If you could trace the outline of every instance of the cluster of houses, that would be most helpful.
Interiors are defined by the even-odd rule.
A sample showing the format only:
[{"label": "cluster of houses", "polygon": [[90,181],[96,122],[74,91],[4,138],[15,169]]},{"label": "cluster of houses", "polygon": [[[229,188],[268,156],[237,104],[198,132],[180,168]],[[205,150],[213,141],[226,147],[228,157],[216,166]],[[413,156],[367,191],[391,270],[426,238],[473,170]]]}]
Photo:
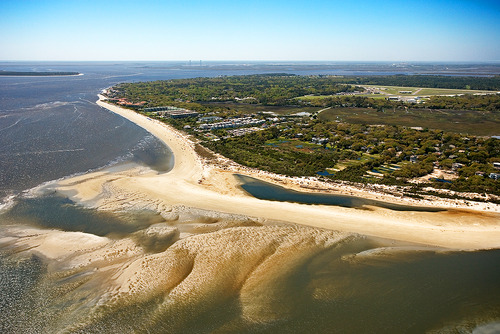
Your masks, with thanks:
[{"label": "cluster of houses", "polygon": [[[493,179],[498,180],[500,179],[500,173],[490,173],[489,176],[489,178]],[[496,169],[500,169],[500,162],[493,162],[493,167]]]},{"label": "cluster of houses", "polygon": [[135,103],[129,101],[125,98],[118,98],[115,96],[119,93],[112,88],[108,88],[110,89],[105,89],[101,91],[102,95],[106,96],[108,100],[109,101],[116,104],[126,107],[133,108],[142,108],[146,103],[146,101],[142,101]]},{"label": "cluster of houses", "polygon": [[122,106],[134,108],[140,108],[144,106],[145,103],[146,105],[146,101],[136,102],[138,103],[129,102],[127,99],[123,98],[120,98],[116,99],[108,99],[109,101],[117,104]]},{"label": "cluster of houses", "polygon": [[[500,173],[493,173],[495,172],[489,173],[490,174],[480,171],[476,171],[475,174],[476,175],[484,177],[488,177],[495,180],[499,180],[500,178]],[[456,162],[453,162],[451,166],[451,173],[455,173],[461,168],[465,166],[464,164]],[[411,163],[415,163],[419,160],[418,159],[416,155],[412,155],[409,159]],[[493,162],[493,167],[496,169],[500,169],[500,162]],[[434,167],[439,168],[440,168],[439,162],[434,162]],[[452,159],[453,159],[458,157],[456,155],[452,155],[448,157]],[[453,145],[449,145],[453,147],[455,146]]]},{"label": "cluster of houses", "polygon": [[228,131],[229,136],[234,137],[242,136],[253,132],[264,130],[264,128],[260,127],[251,127],[249,128],[241,128],[229,130]]},{"label": "cluster of houses", "polygon": [[[180,118],[195,117],[197,118],[197,123],[201,123],[195,131],[209,131],[223,129],[228,129],[227,133],[229,137],[233,137],[242,136],[249,133],[262,130],[270,126],[287,121],[285,117],[278,118],[278,117],[263,119],[255,118],[251,116],[243,117],[239,117],[226,119],[219,116],[211,115],[205,115],[200,117],[199,113],[186,109],[169,106],[165,106],[161,107],[144,108],[143,112],[152,113],[158,117]],[[208,133],[203,136],[210,140],[218,140],[218,137]],[[191,125],[186,125],[183,129],[191,129]],[[270,122],[272,125],[269,125],[265,122]]]},{"label": "cluster of houses", "polygon": [[[490,174],[480,171],[476,171],[475,174],[476,175],[484,177],[488,177],[495,180],[499,180],[500,178],[500,173],[493,173],[495,172],[488,173]],[[496,169],[500,169],[500,162],[493,162],[493,167]]]},{"label": "cluster of houses", "polygon": [[[475,175],[484,177],[488,177],[495,180],[499,180],[500,178],[500,173],[493,173],[495,172],[488,173],[490,174],[481,171],[477,171],[476,170]],[[464,165],[460,163],[453,163],[452,166],[452,171],[455,172],[460,168],[464,167]],[[493,165],[494,168],[499,169],[500,169],[500,163],[498,162],[494,162]]]},{"label": "cluster of houses", "polygon": [[327,144],[329,142],[329,138],[312,137],[311,142],[316,144],[323,145]]},{"label": "cluster of houses", "polygon": [[174,107],[170,106],[165,106],[167,107],[161,107],[145,108],[144,111],[147,112],[152,112],[157,113],[155,114],[160,117],[179,118],[196,117],[200,114],[197,112],[181,108]]},{"label": "cluster of houses", "polygon": [[233,128],[237,128],[262,125],[266,120],[251,118],[253,117],[243,117],[241,118],[234,118],[225,120],[220,122],[212,123],[205,123],[200,125],[199,128],[201,130],[213,130]]},{"label": "cluster of houses", "polygon": [[[386,99],[390,101],[401,101],[409,103],[418,103],[422,102],[422,98],[418,96],[414,96],[410,97],[406,96],[397,96],[393,95],[395,96],[388,96]],[[404,91],[400,91],[399,93],[406,92]],[[407,94],[409,93],[404,93]]]}]

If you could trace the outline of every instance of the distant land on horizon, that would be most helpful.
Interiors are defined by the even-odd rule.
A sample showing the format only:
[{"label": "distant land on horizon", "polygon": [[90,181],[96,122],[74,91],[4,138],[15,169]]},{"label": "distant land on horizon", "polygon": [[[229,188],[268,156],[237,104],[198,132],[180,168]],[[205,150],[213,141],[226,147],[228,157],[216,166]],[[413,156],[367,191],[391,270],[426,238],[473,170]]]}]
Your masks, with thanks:
[{"label": "distant land on horizon", "polygon": [[280,71],[301,70],[324,71],[336,71],[335,75],[359,75],[348,72],[358,72],[364,75],[377,75],[395,73],[402,73],[412,75],[432,75],[473,76],[487,76],[500,75],[500,62],[410,62],[398,61],[394,62],[388,61],[301,61],[163,61],[146,61],[142,62],[137,62],[137,68],[169,69],[178,68],[186,69],[189,68],[209,68],[212,70],[242,70],[247,69],[267,71]]},{"label": "distant land on horizon", "polygon": [[[283,73],[293,71],[312,71],[318,74],[327,75],[353,76],[360,75],[366,76],[389,75],[433,75],[456,76],[500,76],[500,62],[459,62],[453,61],[447,62],[397,61],[296,61],[248,60],[244,61],[226,60],[192,60],[140,61],[123,61],[0,61],[0,66],[4,68],[0,72],[0,76],[46,76],[69,75],[81,75],[81,73],[73,71],[72,67],[93,64],[98,65],[127,64],[130,68],[164,70],[204,70],[221,71],[220,75],[224,75],[226,71],[245,70],[257,71],[264,73]],[[31,71],[20,71],[15,64],[32,64],[42,68]],[[61,71],[54,71],[50,66],[62,66]]]},{"label": "distant land on horizon", "polygon": [[68,76],[81,75],[81,73],[77,72],[46,72],[24,71],[4,71],[0,70],[0,76]]}]

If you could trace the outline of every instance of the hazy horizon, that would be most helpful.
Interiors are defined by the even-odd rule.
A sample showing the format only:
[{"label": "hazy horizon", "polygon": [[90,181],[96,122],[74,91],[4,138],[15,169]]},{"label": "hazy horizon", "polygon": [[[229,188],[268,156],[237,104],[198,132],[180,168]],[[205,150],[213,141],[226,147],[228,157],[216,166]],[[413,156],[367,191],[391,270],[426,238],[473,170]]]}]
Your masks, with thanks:
[{"label": "hazy horizon", "polygon": [[235,60],[223,59],[215,59],[211,60],[199,59],[183,59],[161,60],[133,59],[125,59],[121,60],[113,59],[100,59],[92,60],[72,59],[64,60],[48,59],[44,60],[38,59],[28,59],[24,60],[8,59],[0,59],[0,63],[22,63],[26,62],[45,63],[55,62],[60,63],[83,63],[87,62],[98,63],[100,62],[105,63],[113,62],[124,63],[132,62],[149,63],[187,63],[192,62],[193,66],[199,65],[200,61],[211,64],[215,63],[242,64],[246,63],[281,64],[293,64],[330,65],[353,64],[408,64],[412,65],[425,64],[441,65],[482,64],[500,64],[500,60],[483,60],[485,61],[466,60],[462,61],[458,60],[429,60],[423,61],[401,60],[313,60],[282,60],[264,59],[260,60],[248,59]]}]

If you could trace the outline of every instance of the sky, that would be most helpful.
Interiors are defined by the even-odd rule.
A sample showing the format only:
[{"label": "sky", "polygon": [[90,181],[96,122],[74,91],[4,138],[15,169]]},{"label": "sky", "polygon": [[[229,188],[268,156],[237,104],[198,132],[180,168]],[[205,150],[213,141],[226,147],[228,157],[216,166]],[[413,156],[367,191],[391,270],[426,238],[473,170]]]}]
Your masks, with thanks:
[{"label": "sky", "polygon": [[293,0],[265,0],[261,1],[217,0],[206,1],[178,0],[144,0],[138,1],[116,0],[0,0],[0,60],[118,61],[123,60],[145,61],[196,60],[332,61],[438,61],[479,62],[500,61],[500,0],[422,0],[418,1],[318,0],[301,1]]}]

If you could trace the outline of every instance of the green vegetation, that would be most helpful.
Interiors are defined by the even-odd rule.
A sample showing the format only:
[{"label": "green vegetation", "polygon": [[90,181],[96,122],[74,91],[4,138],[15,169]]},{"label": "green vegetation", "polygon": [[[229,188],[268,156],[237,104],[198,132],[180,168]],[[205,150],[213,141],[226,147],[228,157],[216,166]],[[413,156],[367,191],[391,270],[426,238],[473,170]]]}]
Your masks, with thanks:
[{"label": "green vegetation", "polygon": [[[455,89],[435,88],[407,87],[401,86],[391,86],[369,85],[363,85],[363,87],[368,88],[372,88],[379,92],[378,94],[371,94],[366,97],[385,98],[389,95],[396,95],[408,97],[417,97],[439,95],[450,95],[473,94],[487,94],[493,92],[486,90]],[[306,99],[315,100],[322,97],[314,96],[305,96],[300,99]]]},{"label": "green vegetation", "polygon": [[356,85],[375,85],[388,86],[411,87],[434,88],[456,89],[479,90],[485,90],[496,91],[500,90],[500,76],[486,77],[471,77],[449,76],[419,75],[394,75],[390,76],[373,76],[351,77],[343,77],[339,82]]},{"label": "green vegetation", "polygon": [[288,115],[296,113],[305,112],[313,113],[318,111],[318,107],[312,107],[296,105],[273,106],[258,104],[243,103],[227,102],[199,102],[203,107],[209,109],[213,109],[218,107],[223,110],[228,110],[232,114],[240,115],[245,114],[251,114],[255,113],[264,112],[272,113],[278,115]]},{"label": "green vegetation", "polygon": [[[357,89],[353,86],[339,83],[329,77],[324,78],[299,76],[287,74],[274,74],[272,75],[259,75],[188,79],[150,82],[118,85],[115,89],[122,96],[133,102],[146,101],[151,105],[165,105],[176,103],[231,101],[239,101],[247,103],[256,103],[266,105],[285,105],[290,104],[291,100],[296,97],[310,94],[317,95],[331,95],[342,92],[349,92]],[[198,110],[203,109],[203,105],[197,105]]]},{"label": "green vegetation", "polygon": [[[495,172],[492,163],[500,160],[500,140],[465,137],[456,134],[439,131],[421,131],[395,126],[373,126],[317,121],[312,121],[306,126],[287,125],[276,132],[276,128],[243,137],[233,138],[207,143],[208,147],[250,167],[256,167],[289,175],[315,175],[318,171],[339,169],[334,175],[329,177],[348,181],[393,183],[405,184],[407,180],[429,174],[437,164],[444,169],[451,171],[455,170],[458,180],[452,183],[434,183],[436,187],[464,191],[467,178],[474,176],[477,171],[487,174]],[[500,194],[498,182],[492,179],[481,177],[482,182],[475,181],[467,190]],[[379,168],[391,171],[386,173],[379,171],[385,177],[375,180],[366,177],[367,172]],[[318,135],[328,140],[328,145],[311,145],[309,140]],[[409,162],[412,157],[416,160],[413,164]],[[296,138],[299,133],[301,139]]]},{"label": "green vegetation", "polygon": [[407,103],[400,101],[379,100],[360,96],[341,96],[330,98],[325,98],[307,104],[319,107],[333,107],[319,114],[320,119],[325,120],[363,124],[374,124],[397,125],[435,129],[477,135],[498,135],[500,127],[500,95],[488,95],[440,96],[433,96],[421,103]]},{"label": "green vegetation", "polygon": [[[471,94],[480,94],[491,93],[490,91],[484,90],[453,89],[435,88],[404,87],[398,86],[381,86],[367,85],[364,87],[370,87],[379,89],[381,93],[386,94],[394,95],[413,96],[419,96],[442,95],[448,95]],[[410,93],[400,93],[402,92],[412,92]]]},{"label": "green vegetation", "polygon": [[500,112],[494,112],[465,110],[414,108],[382,108],[379,110],[371,108],[341,107],[325,110],[319,115],[319,119],[325,121],[334,121],[350,123],[363,124],[398,125],[398,126],[417,127],[432,129],[438,129],[453,132],[484,136],[500,134]]},{"label": "green vegetation", "polygon": [[[158,113],[148,113],[148,116],[160,119],[199,138],[202,146],[196,148],[206,156],[210,156],[208,148],[246,166],[292,176],[318,176],[319,171],[327,179],[406,186],[405,194],[419,197],[423,192],[423,187],[431,185],[435,188],[500,195],[499,181],[489,176],[500,171],[492,165],[500,160],[500,139],[474,136],[475,135],[497,135],[500,123],[500,95],[433,96],[419,104],[370,98],[362,95],[362,89],[344,83],[354,78],[330,77],[304,77],[280,74],[174,80],[120,85],[109,91],[110,97],[135,102],[146,101],[145,107],[170,105],[188,108],[200,112],[200,117],[169,118]],[[468,85],[490,84],[497,83],[493,78],[478,78],[436,77],[428,78],[421,76],[410,80],[454,86],[462,85],[465,79],[469,79]],[[425,176],[434,171],[452,175],[452,180],[430,179],[426,177],[423,184],[412,183],[412,179]],[[398,76],[376,77],[380,82],[393,79],[395,84],[402,80]],[[253,122],[246,131],[234,129],[245,126],[244,118]],[[308,94],[323,95],[314,99],[300,97]],[[306,111],[310,114],[294,115]]]},{"label": "green vegetation", "polygon": [[[252,133],[246,136],[225,139],[218,141],[212,141],[205,143],[207,147],[226,156],[239,163],[247,166],[278,173],[292,176],[315,175],[317,171],[330,167],[337,158],[338,154],[332,151],[319,147],[298,148],[291,145],[279,145],[273,144],[278,139],[279,132],[276,127],[267,131]],[[296,146],[300,146],[300,141],[295,141]]]},{"label": "green vegetation", "polygon": [[[305,104],[311,106],[326,107],[324,106],[335,107],[370,107],[380,110],[383,108],[405,108],[409,107],[416,108],[464,110],[491,111],[499,111],[500,105],[500,94],[490,94],[488,95],[475,95],[453,96],[432,96],[428,99],[422,101],[422,103],[408,103],[401,101],[392,101],[385,99],[374,99],[363,95],[345,96],[338,96],[318,97],[307,100]],[[304,99],[300,98],[298,104]]]}]

